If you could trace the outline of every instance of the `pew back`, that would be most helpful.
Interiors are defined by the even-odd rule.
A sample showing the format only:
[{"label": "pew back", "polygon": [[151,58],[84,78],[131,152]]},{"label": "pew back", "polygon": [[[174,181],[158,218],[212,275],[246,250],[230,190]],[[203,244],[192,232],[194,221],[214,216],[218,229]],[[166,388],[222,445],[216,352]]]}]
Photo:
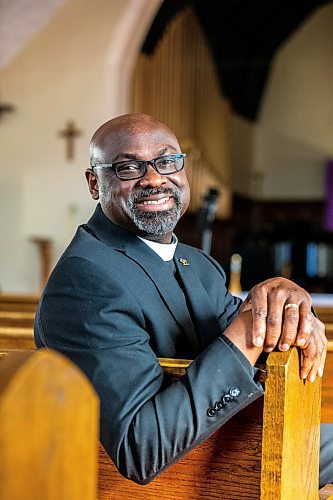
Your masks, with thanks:
[{"label": "pew back", "polygon": [[[108,500],[124,497],[134,500],[138,498],[174,500],[197,499],[237,499],[283,500],[299,498],[303,500],[318,500],[319,427],[320,417],[320,381],[310,384],[299,379],[300,352],[295,348],[286,353],[272,353],[268,359],[265,397],[258,400],[238,414],[206,441],[183,457],[150,484],[143,487],[131,483],[120,475],[104,451],[100,450],[98,495],[99,500]],[[178,366],[176,370],[178,375],[182,368]]]},{"label": "pew back", "polygon": [[[139,486],[122,478],[100,445],[99,461],[98,500],[118,499],[125,496],[129,499],[183,500],[190,499],[236,499],[285,500],[299,498],[307,500],[318,499],[318,459],[320,395],[320,381],[310,384],[299,379],[299,351],[295,348],[286,353],[271,353],[266,364],[265,396],[236,415],[210,438],[185,456],[149,485]],[[54,365],[40,363],[48,352],[38,351],[33,359],[36,365],[25,365],[24,375],[15,368],[19,363],[16,359],[11,368],[1,372],[0,403],[0,434],[1,438],[0,459],[3,465],[20,459],[15,467],[20,469],[20,485],[30,485],[33,474],[32,496],[13,493],[9,488],[17,487],[8,467],[2,467],[0,499],[14,498],[21,499],[39,498],[35,491],[41,486],[51,493],[43,498],[58,499],[60,490],[62,499],[93,499],[93,486],[86,486],[90,476],[95,480],[92,458],[90,462],[90,472],[82,473],[82,461],[87,460],[90,451],[96,452],[96,426],[87,424],[88,419],[82,416],[96,406],[96,401],[88,397],[86,402],[90,410],[72,393],[78,386],[78,378],[68,374],[66,363],[61,366],[61,381],[67,381],[61,391],[54,381],[58,377]],[[78,416],[67,420],[63,431],[54,423],[45,441],[45,423],[70,403],[76,408]],[[167,377],[173,379],[182,375],[189,362],[176,360],[160,360]],[[8,409],[3,420],[3,398],[12,376],[3,377],[3,373],[17,373],[11,387]],[[50,471],[53,465],[60,472],[64,484],[58,485]],[[45,387],[49,392],[56,388],[56,404],[45,399]],[[66,437],[65,450],[59,451],[57,437]],[[87,431],[92,431],[90,444],[82,445],[81,440],[86,438]],[[81,483],[74,492],[67,489],[75,483],[77,477]],[[68,464],[72,471],[68,476],[61,467]],[[31,374],[38,367],[37,385]],[[21,453],[22,444],[31,451],[27,454]],[[42,398],[35,395],[36,389],[44,391]],[[16,432],[19,417],[25,421]],[[32,353],[21,352],[17,355],[30,357]],[[20,401],[18,408],[11,410],[16,404]],[[0,369],[5,366],[1,360]],[[39,429],[38,418],[42,421]],[[48,438],[49,446],[44,445]],[[26,467],[29,471],[21,473]]]},{"label": "pew back", "polygon": [[98,407],[97,398],[88,381],[75,366],[62,356],[52,351],[41,350],[37,352],[29,352],[1,353],[0,362],[0,500],[34,500],[38,499],[57,500],[94,500],[96,496],[97,471]]}]

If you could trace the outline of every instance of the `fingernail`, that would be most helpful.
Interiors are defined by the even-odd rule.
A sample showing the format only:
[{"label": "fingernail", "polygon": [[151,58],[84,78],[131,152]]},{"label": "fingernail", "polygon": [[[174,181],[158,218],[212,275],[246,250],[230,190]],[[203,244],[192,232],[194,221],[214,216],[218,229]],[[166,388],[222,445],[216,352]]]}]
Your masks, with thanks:
[{"label": "fingernail", "polygon": [[283,351],[287,351],[289,348],[290,347],[289,344],[285,343],[284,343],[280,345],[280,350]]},{"label": "fingernail", "polygon": [[314,374],[313,373],[310,377],[310,382],[314,382],[315,378],[316,378]]},{"label": "fingernail", "polygon": [[306,342],[306,339],[304,338],[302,338],[298,340],[297,344],[300,346],[304,346]]},{"label": "fingernail", "polygon": [[258,347],[261,347],[263,344],[263,340],[261,336],[257,336],[259,337],[256,337],[255,341],[255,345]]},{"label": "fingernail", "polygon": [[318,373],[319,377],[322,377],[323,375],[323,369],[322,368],[318,368]]}]

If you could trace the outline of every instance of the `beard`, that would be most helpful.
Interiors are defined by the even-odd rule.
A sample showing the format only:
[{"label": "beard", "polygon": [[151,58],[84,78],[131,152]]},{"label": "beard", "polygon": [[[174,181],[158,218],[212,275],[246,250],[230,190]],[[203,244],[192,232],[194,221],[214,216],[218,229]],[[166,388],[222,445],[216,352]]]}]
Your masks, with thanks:
[{"label": "beard", "polygon": [[[148,234],[159,235],[163,235],[171,231],[173,231],[181,215],[182,202],[183,198],[182,193],[179,189],[175,188],[170,189],[160,188],[154,189],[150,188],[143,191],[139,194],[135,194],[130,197],[127,205],[129,210],[129,214],[132,221],[139,230]],[[154,211],[150,212],[142,211],[137,207],[137,202],[144,200],[145,198],[157,194],[162,194],[171,195],[174,200],[174,205],[171,209],[164,211]]]}]

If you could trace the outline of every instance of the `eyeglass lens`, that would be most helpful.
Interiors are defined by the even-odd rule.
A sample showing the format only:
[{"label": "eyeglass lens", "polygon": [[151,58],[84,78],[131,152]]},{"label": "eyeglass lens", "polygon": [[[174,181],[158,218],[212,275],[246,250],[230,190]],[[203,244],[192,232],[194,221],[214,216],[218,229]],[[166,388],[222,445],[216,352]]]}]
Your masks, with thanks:
[{"label": "eyeglass lens", "polygon": [[147,164],[152,164],[157,171],[159,173],[163,175],[171,174],[179,171],[183,168],[184,160],[184,156],[179,154],[180,155],[171,155],[165,156],[149,161],[135,161],[121,162],[114,165],[115,171],[118,178],[123,179],[133,179],[143,177],[146,171]]}]

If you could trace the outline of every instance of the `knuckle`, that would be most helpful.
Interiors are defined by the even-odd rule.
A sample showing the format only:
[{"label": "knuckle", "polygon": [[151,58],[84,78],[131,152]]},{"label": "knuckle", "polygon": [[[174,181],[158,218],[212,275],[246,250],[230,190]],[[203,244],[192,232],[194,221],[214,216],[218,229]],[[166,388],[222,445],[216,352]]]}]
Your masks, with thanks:
[{"label": "knuckle", "polygon": [[324,355],[325,350],[324,346],[320,347],[319,346],[318,352],[318,356],[321,357],[322,357],[323,353]]},{"label": "knuckle", "polygon": [[318,320],[317,319],[317,323],[319,328],[322,332],[325,332],[325,325],[322,321]]},{"label": "knuckle", "polygon": [[316,351],[312,350],[309,350],[306,355],[306,357],[309,361],[313,361],[317,358],[317,354]]},{"label": "knuckle", "polygon": [[255,316],[260,319],[266,319],[267,317],[267,311],[263,308],[257,308],[259,309],[255,309]]},{"label": "knuckle", "polygon": [[312,323],[314,317],[313,317],[312,313],[308,311],[305,311],[302,309],[299,310],[299,315],[301,319],[307,322],[311,322]]},{"label": "knuckle", "polygon": [[281,321],[279,315],[272,313],[270,313],[267,317],[267,324],[272,327],[278,327],[281,323]]}]

